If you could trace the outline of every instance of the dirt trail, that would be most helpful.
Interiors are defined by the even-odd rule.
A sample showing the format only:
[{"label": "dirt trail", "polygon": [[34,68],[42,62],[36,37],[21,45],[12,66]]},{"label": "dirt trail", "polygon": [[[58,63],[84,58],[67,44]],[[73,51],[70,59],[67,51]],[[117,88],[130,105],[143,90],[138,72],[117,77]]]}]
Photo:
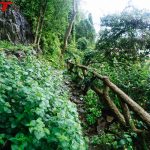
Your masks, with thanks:
[{"label": "dirt trail", "polygon": [[[88,125],[86,121],[86,111],[85,104],[82,97],[83,97],[83,95],[81,87],[79,87],[76,85],[77,84],[71,81],[66,81],[65,83],[69,89],[70,97],[70,101],[76,104],[78,113],[79,114],[79,118],[81,122],[81,127],[82,125],[84,135],[88,137],[89,137],[90,140],[91,136],[99,134],[97,132],[97,126],[93,125],[94,126],[88,126]],[[89,145],[89,150],[101,150],[101,149],[98,145],[94,146],[90,144]]]},{"label": "dirt trail", "polygon": [[71,81],[67,81],[66,84],[69,88],[70,97],[70,101],[76,104],[79,116],[80,121],[82,122],[82,127],[85,123],[86,124],[85,114],[86,112],[85,113],[86,110],[83,99],[82,98],[82,91],[80,87],[77,87],[77,85]]}]

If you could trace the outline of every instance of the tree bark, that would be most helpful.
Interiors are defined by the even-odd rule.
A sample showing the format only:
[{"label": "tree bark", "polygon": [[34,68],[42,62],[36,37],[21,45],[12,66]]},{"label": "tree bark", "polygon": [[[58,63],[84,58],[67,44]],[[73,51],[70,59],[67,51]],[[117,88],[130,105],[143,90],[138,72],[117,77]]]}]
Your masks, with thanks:
[{"label": "tree bark", "polygon": [[64,43],[62,51],[62,56],[64,54],[66,49],[68,45],[68,40],[70,36],[73,26],[77,13],[76,6],[76,0],[74,0],[73,3],[73,8],[71,20],[70,20],[68,28],[67,27],[64,39]]},{"label": "tree bark", "polygon": [[107,78],[105,78],[103,79],[105,84],[121,98],[123,102],[127,103],[130,107],[143,121],[150,127],[150,114],[146,112],[143,108],[134,101],[126,94],[113,83]]},{"label": "tree bark", "polygon": [[138,133],[142,133],[143,131],[144,130],[137,129],[131,116],[130,111],[127,104],[121,101],[122,111],[123,109],[123,114],[127,124],[127,126],[131,128],[134,132]]},{"label": "tree bark", "polygon": [[47,7],[47,5],[48,1],[46,0],[44,5],[43,8],[43,12],[41,17],[42,19],[41,20],[41,24],[39,30],[39,35],[37,41],[38,48],[41,48],[39,46],[41,39],[43,28],[45,15]]},{"label": "tree bark", "polygon": [[37,42],[39,32],[39,29],[41,21],[42,11],[42,4],[40,7],[40,12],[38,18],[36,30],[35,35],[34,43],[36,46]]},{"label": "tree bark", "polygon": [[123,127],[126,127],[126,122],[124,117],[120,112],[114,103],[109,96],[108,92],[108,88],[107,86],[103,92],[101,90],[94,86],[92,86],[92,90],[96,92],[98,96],[102,96],[104,99],[104,104],[105,102],[110,109],[111,111],[112,109],[112,111],[115,115],[115,116],[119,122],[120,122]]},{"label": "tree bark", "polygon": [[118,95],[118,97],[120,97],[122,101],[128,105],[146,124],[149,128],[150,126],[150,114],[147,112],[139,105],[133,100],[125,93],[113,83],[110,81],[108,77],[100,75],[95,71],[94,71],[87,67],[82,65],[78,65],[77,63],[77,65],[71,62],[69,62],[67,63],[74,64],[74,66],[78,67],[82,69],[85,69],[90,72],[99,79],[103,81],[105,85],[107,85],[112,91]]},{"label": "tree bark", "polygon": [[40,13],[38,19],[36,31],[35,36],[34,44],[37,45],[38,49],[40,49],[39,45],[40,43],[42,33],[44,21],[45,13],[46,13],[47,5],[48,1],[46,0],[45,0],[43,4],[41,1]]}]

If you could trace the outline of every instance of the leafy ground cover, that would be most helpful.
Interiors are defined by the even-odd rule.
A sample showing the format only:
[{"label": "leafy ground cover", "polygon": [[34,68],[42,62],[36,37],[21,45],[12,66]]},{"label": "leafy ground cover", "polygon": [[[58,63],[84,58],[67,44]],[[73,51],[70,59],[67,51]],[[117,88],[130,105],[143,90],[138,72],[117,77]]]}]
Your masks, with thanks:
[{"label": "leafy ground cover", "polygon": [[2,51],[0,54],[0,121],[0,148],[3,149],[21,150],[25,149],[32,150],[36,149],[45,150],[47,149],[52,150],[60,149],[73,150],[82,150],[86,149],[84,138],[83,138],[79,120],[75,105],[68,100],[67,89],[62,88],[63,84],[63,79],[62,72],[54,70],[49,64],[36,58],[33,56],[28,56],[19,59],[13,55],[8,55]]}]

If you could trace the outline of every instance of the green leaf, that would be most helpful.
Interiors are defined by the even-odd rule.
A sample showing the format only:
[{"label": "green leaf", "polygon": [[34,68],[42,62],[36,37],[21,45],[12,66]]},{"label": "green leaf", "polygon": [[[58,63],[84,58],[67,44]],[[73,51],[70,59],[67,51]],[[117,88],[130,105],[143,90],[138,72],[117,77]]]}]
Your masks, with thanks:
[{"label": "green leaf", "polygon": [[126,141],[123,139],[122,138],[119,142],[119,144],[123,146],[124,145],[126,144]]}]

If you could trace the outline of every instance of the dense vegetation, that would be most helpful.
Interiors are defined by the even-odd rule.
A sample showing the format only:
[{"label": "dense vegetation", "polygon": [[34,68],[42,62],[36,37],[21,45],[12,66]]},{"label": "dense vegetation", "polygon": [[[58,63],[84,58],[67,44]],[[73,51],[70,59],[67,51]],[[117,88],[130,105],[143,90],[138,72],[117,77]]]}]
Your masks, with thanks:
[{"label": "dense vegetation", "polygon": [[62,71],[56,71],[45,61],[37,59],[29,54],[24,58],[20,60],[15,56],[10,54],[0,53],[0,80],[1,84],[0,93],[0,117],[1,115],[0,124],[0,128],[1,132],[0,137],[1,148],[9,147],[9,141],[11,141],[11,146],[12,150],[25,149],[85,149],[86,148],[82,134],[75,105],[68,101],[68,96],[63,84]]},{"label": "dense vegetation", "polygon": [[[102,89],[106,89],[103,84],[97,80],[93,81],[93,73],[88,74],[86,78],[82,78],[81,73],[76,67],[70,79],[67,69],[66,63],[68,60],[76,64],[81,64],[103,76],[108,76],[114,84],[115,84],[128,95],[145,110],[150,114],[150,76],[149,64],[150,42],[150,12],[143,10],[139,10],[133,7],[128,7],[118,14],[113,14],[105,16],[101,19],[101,29],[97,39],[91,14],[84,15],[79,8],[80,0],[31,0],[14,0],[14,11],[19,9],[30,24],[32,31],[33,41],[28,45],[16,44],[6,41],[0,40],[0,137],[0,149],[25,150],[23,149],[36,150],[81,150],[98,148],[104,150],[111,149],[146,150],[150,149],[149,130],[149,126],[132,110],[128,110],[132,118],[127,126],[122,126],[116,116],[112,116],[112,111],[107,105],[103,103],[103,96],[98,96],[92,89],[92,84]],[[64,83],[69,81],[69,84],[76,84],[82,94],[78,93],[84,105],[84,116],[79,120],[80,113],[75,104],[70,101],[71,90],[69,92],[69,87]],[[109,96],[122,114],[124,110],[118,96],[111,91]],[[109,121],[110,117],[116,118],[113,121]],[[137,130],[130,128],[131,123]],[[71,89],[77,92],[75,88]],[[99,123],[102,119],[104,121]]]}]

